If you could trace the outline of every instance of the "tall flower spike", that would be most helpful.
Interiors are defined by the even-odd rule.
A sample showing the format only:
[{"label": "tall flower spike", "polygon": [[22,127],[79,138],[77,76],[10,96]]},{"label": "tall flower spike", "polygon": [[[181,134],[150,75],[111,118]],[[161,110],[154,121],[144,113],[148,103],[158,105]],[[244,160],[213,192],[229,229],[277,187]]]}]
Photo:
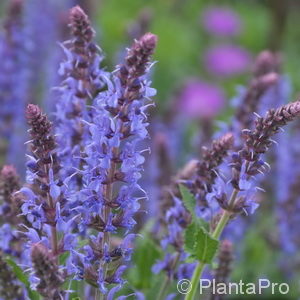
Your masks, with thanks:
[{"label": "tall flower spike", "polygon": [[[140,143],[148,137],[146,108],[152,103],[150,97],[154,95],[154,90],[149,87],[150,83],[146,80],[145,76],[150,66],[150,60],[155,48],[157,39],[155,35],[148,33],[133,43],[123,65],[119,66],[112,76],[111,81],[107,81],[108,89],[100,93],[96,99],[94,116],[90,125],[91,141],[85,148],[85,162],[88,166],[82,171],[84,187],[79,193],[83,204],[77,208],[81,213],[82,217],[80,228],[91,227],[100,233],[96,236],[91,235],[90,245],[82,250],[94,255],[88,255],[88,259],[84,261],[79,257],[73,256],[77,266],[78,278],[84,277],[87,281],[99,286],[101,293],[107,293],[107,285],[112,283],[121,285],[123,281],[121,275],[133,249],[133,234],[128,234],[135,224],[134,215],[139,209],[139,200],[145,198],[145,193],[138,184],[144,160]],[[123,242],[113,243],[112,233],[124,234],[124,229],[126,233]]]},{"label": "tall flower spike", "polygon": [[55,259],[51,253],[44,245],[40,244],[36,244],[32,246],[31,253],[31,259],[33,264],[33,268],[35,276],[39,279],[39,283],[38,283],[36,288],[39,293],[47,299],[63,299],[63,293],[60,288],[64,281],[64,278],[55,261]]},{"label": "tall flower spike", "polygon": [[222,164],[224,160],[228,155],[228,151],[233,148],[234,140],[232,133],[228,133],[220,138],[212,142],[212,145],[210,149],[203,147],[203,157],[199,164],[197,175],[192,184],[192,192],[196,197],[198,201],[198,205],[199,213],[204,217],[208,208],[210,208],[209,202],[207,200],[207,194],[212,193],[212,187],[218,175],[218,167]]},{"label": "tall flower spike", "polygon": [[[49,299],[61,299],[59,289],[59,285],[63,282],[62,275],[63,275],[59,269],[59,261],[58,256],[64,252],[72,249],[76,241],[75,236],[70,233],[72,219],[69,218],[69,211],[65,210],[65,205],[67,202],[65,195],[67,191],[65,182],[60,179],[59,174],[60,166],[56,152],[56,142],[52,132],[52,125],[46,116],[37,105],[29,104],[26,111],[27,122],[30,127],[29,131],[31,138],[29,142],[30,146],[31,154],[27,163],[27,183],[17,194],[21,195],[23,203],[21,207],[22,213],[26,218],[30,225],[24,224],[27,229],[23,234],[27,237],[27,248],[29,249],[33,246],[31,254],[31,261],[35,269],[35,273],[30,278],[33,284],[39,279],[39,283],[36,287],[40,293]],[[30,265],[30,261],[26,261],[26,265]]]},{"label": "tall flower spike", "polygon": [[13,299],[18,300],[25,300],[25,291],[21,284],[17,279],[13,271],[8,265],[5,261],[3,257],[3,255],[0,251],[0,295],[1,299],[5,300],[9,300]]},{"label": "tall flower spike", "polygon": [[52,125],[46,116],[37,105],[29,104],[25,113],[30,127],[29,132],[31,137],[30,146],[32,154],[27,163],[27,182],[30,187],[24,187],[19,191],[24,197],[24,202],[21,208],[23,214],[35,229],[39,230],[47,241],[48,235],[47,227],[51,233],[51,250],[53,255],[57,255],[63,251],[65,246],[62,240],[59,244],[57,229],[57,223],[60,222],[60,228],[65,234],[64,230],[68,230],[68,228],[61,228],[63,221],[62,217],[64,205],[66,201],[64,197],[65,187],[63,182],[59,177],[59,173],[60,167],[56,152],[56,143],[52,131]]},{"label": "tall flower spike", "polygon": [[[174,276],[177,263],[181,263],[186,257],[183,248],[183,231],[191,221],[191,217],[182,202],[180,193],[177,185],[181,183],[188,187],[197,200],[196,213],[204,218],[211,217],[212,204],[207,197],[210,192],[212,192],[212,187],[219,171],[218,169],[226,157],[233,146],[233,134],[227,133],[219,139],[212,142],[211,148],[204,148],[202,160],[199,162],[191,161],[178,175],[175,182],[171,187],[171,197],[166,197],[167,203],[164,204],[165,218],[164,223],[167,227],[167,233],[162,239],[161,244],[164,250],[171,244],[177,253],[172,255],[168,252],[163,260],[158,262],[153,266],[153,271],[157,273],[162,270],[166,271],[169,277]],[[192,271],[192,265],[182,265],[180,266]]]},{"label": "tall flower spike", "polygon": [[71,40],[64,43],[63,48],[66,55],[66,60],[61,64],[59,72],[63,79],[63,81],[58,89],[60,95],[57,103],[56,116],[56,120],[58,124],[56,132],[59,147],[58,151],[62,166],[61,172],[64,177],[74,173],[74,169],[81,169],[82,162],[79,158],[88,137],[88,129],[84,121],[89,121],[91,112],[87,112],[87,105],[91,105],[97,91],[103,87],[101,78],[104,73],[100,68],[102,57],[98,46],[93,41],[95,33],[86,14],[78,5],[70,10],[70,28],[72,36]]},{"label": "tall flower spike", "polygon": [[[280,130],[280,128],[300,115],[300,100],[283,106],[275,110],[273,109],[268,111],[265,117],[259,117],[255,122],[255,129],[243,131],[244,139],[244,145],[241,151],[240,151],[232,157],[233,162],[232,167],[233,173],[232,184],[234,188],[240,190],[240,185],[241,173],[243,171],[245,175],[249,178],[256,175],[264,170],[265,162],[261,159],[261,155],[267,151],[273,142],[272,137],[274,135]],[[242,168],[243,164],[245,168]]]}]

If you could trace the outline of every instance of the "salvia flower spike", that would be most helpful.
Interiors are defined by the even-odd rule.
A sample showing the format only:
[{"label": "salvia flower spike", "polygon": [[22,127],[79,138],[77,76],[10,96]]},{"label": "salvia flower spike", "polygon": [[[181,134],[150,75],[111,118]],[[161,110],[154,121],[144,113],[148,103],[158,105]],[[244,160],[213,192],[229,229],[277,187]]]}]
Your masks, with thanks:
[{"label": "salvia flower spike", "polygon": [[[28,104],[26,112],[27,122],[30,127],[29,132],[31,138],[29,145],[31,152],[27,164],[27,184],[21,188],[18,194],[22,195],[22,215],[26,217],[28,224],[24,224],[27,231],[23,233],[28,239],[27,247],[29,248],[38,242],[39,246],[35,246],[31,258],[34,259],[39,259],[44,255],[45,257],[51,255],[51,265],[55,264],[52,269],[52,272],[59,270],[59,255],[67,251],[71,250],[76,240],[74,234],[70,233],[72,219],[68,219],[69,213],[64,210],[66,202],[65,194],[66,190],[66,185],[59,175],[60,166],[56,151],[56,142],[52,132],[52,124],[38,106],[33,104]],[[38,266],[39,260],[31,262]],[[40,288],[47,290],[41,283]],[[50,276],[61,276],[58,274],[53,274]],[[31,281],[35,282],[35,277],[33,276]],[[36,275],[39,276],[37,271]]]},{"label": "salvia flower spike", "polygon": [[[87,110],[87,106],[92,104],[95,95],[103,86],[101,78],[105,73],[100,68],[100,64],[103,58],[100,49],[94,41],[95,33],[86,14],[78,5],[70,10],[70,23],[69,25],[72,36],[70,40],[65,42],[62,46],[66,56],[66,60],[60,64],[59,74],[64,78],[59,89],[59,98],[56,107],[56,121],[58,125],[56,131],[58,146],[58,154],[61,160],[62,167],[61,174],[66,177],[74,173],[74,169],[78,169],[82,168],[82,162],[79,158],[84,146],[88,141],[88,129],[84,121],[89,121],[91,112]],[[80,180],[76,183],[80,184]]]},{"label": "salvia flower spike", "polygon": [[[140,142],[148,137],[147,128],[147,119],[146,110],[151,102],[150,97],[154,95],[154,91],[149,84],[145,76],[149,69],[151,57],[154,51],[157,39],[155,35],[147,33],[134,43],[130,49],[124,63],[118,67],[112,76],[107,82],[108,90],[102,92],[97,96],[94,107],[95,112],[92,121],[89,126],[91,143],[85,147],[85,160],[86,167],[82,173],[84,187],[80,192],[83,205],[77,208],[83,219],[79,225],[82,230],[89,227],[99,232],[97,236],[91,235],[90,244],[83,249],[88,256],[84,259],[82,254],[74,254],[74,263],[78,279],[83,277],[89,282],[99,287],[101,293],[106,293],[110,283],[119,285],[123,283],[122,274],[125,268],[125,262],[129,260],[133,245],[132,242],[134,235],[127,233],[135,226],[134,216],[139,208],[139,199],[146,197],[145,193],[138,183],[144,159]],[[118,232],[125,232],[124,239],[118,242],[112,236]]]},{"label": "salvia flower spike", "polygon": [[[232,184],[236,189],[240,189],[239,184],[241,177],[241,172],[243,172],[248,178],[256,175],[262,171],[266,164],[261,158],[261,155],[267,152],[270,147],[274,142],[272,139],[273,135],[279,132],[280,128],[300,115],[300,100],[283,106],[277,109],[272,109],[268,111],[265,117],[259,117],[255,122],[255,128],[252,130],[247,130],[243,131],[244,146],[238,153],[233,156],[233,175]],[[242,171],[243,164],[245,167]]]},{"label": "salvia flower spike", "polygon": [[[208,196],[212,191],[212,187],[218,175],[220,166],[228,156],[233,146],[234,141],[232,133],[228,133],[223,136],[213,141],[211,147],[207,148],[203,148],[203,153],[201,161],[190,161],[176,177],[176,181],[171,188],[171,196],[167,198],[167,205],[164,205],[165,217],[164,222],[167,228],[167,234],[162,238],[161,245],[166,252],[170,244],[175,250],[174,254],[167,252],[163,260],[157,262],[152,268],[155,273],[162,271],[167,272],[167,277],[166,282],[170,283],[171,279],[176,276],[181,279],[186,277],[180,278],[183,268],[190,276],[195,264],[184,264],[183,262],[187,256],[184,250],[184,241],[183,232],[191,222],[192,218],[184,205],[183,205],[178,186],[180,183],[185,185],[196,198],[196,212],[199,217],[203,218],[212,217],[212,211],[215,211]],[[163,297],[165,291],[161,290],[160,296]]]}]

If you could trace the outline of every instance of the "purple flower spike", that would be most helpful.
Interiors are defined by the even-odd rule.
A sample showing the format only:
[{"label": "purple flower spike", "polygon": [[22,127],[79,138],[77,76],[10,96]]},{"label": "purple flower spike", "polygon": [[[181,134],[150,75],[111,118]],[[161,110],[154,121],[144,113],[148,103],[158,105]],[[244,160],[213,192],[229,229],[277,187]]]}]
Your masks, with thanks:
[{"label": "purple flower spike", "polygon": [[[184,238],[183,233],[192,220],[191,216],[182,202],[182,197],[179,190],[178,184],[184,184],[196,198],[196,213],[202,218],[212,220],[212,218],[218,211],[220,207],[217,202],[209,196],[213,191],[213,187],[219,177],[220,167],[228,155],[233,146],[234,141],[232,133],[228,133],[213,142],[210,148],[203,147],[202,161],[190,161],[177,176],[170,188],[171,192],[169,197],[165,197],[163,206],[161,208],[164,212],[164,224],[167,232],[163,237],[161,241],[161,245],[166,254],[163,260],[157,262],[152,268],[153,272],[158,273],[164,270],[169,278],[176,276],[180,279],[183,273],[191,273],[195,265],[188,264],[184,264],[187,255],[184,249]],[[171,246],[175,250],[172,254],[168,252]],[[178,265],[181,264],[178,269]]]},{"label": "purple flower spike", "polygon": [[27,238],[27,249],[33,247],[31,253],[31,261],[28,256],[24,264],[30,266],[31,263],[35,270],[35,275],[31,275],[31,281],[36,289],[44,296],[48,296],[52,299],[59,299],[60,294],[59,287],[63,280],[59,264],[58,256],[66,251],[72,250],[76,245],[76,236],[69,231],[74,227],[70,226],[73,220],[65,209],[68,201],[65,196],[67,189],[63,181],[59,177],[60,164],[57,156],[56,147],[56,142],[52,130],[52,125],[46,116],[37,105],[29,104],[26,111],[27,122],[30,127],[29,132],[31,139],[29,145],[30,153],[27,174],[27,185],[21,188],[16,194],[20,202],[21,215],[24,216],[22,230],[18,232]]},{"label": "purple flower spike", "polygon": [[[65,178],[71,175],[75,169],[79,169],[83,166],[80,157],[80,153],[87,142],[88,134],[88,128],[85,122],[90,120],[90,116],[93,112],[88,112],[87,105],[91,105],[95,94],[99,90],[103,87],[101,77],[104,73],[100,68],[100,64],[103,58],[100,49],[94,42],[95,32],[91,25],[87,15],[78,5],[70,10],[70,28],[72,36],[71,40],[65,42],[62,46],[65,53],[66,59],[60,66],[59,73],[63,77],[63,81],[58,89],[60,96],[56,106],[56,121],[58,125],[56,132],[58,144],[58,154],[61,160],[62,167],[61,174]],[[80,186],[80,177],[76,175],[77,182]]]},{"label": "purple flower spike", "polygon": [[[132,253],[134,235],[129,233],[135,224],[134,217],[140,206],[139,200],[146,197],[145,193],[139,185],[144,159],[142,155],[143,149],[140,142],[148,137],[147,126],[147,107],[153,103],[149,96],[155,94],[146,76],[151,66],[151,58],[157,42],[157,37],[151,33],[147,33],[134,43],[130,48],[123,64],[119,65],[111,77],[107,77],[107,90],[99,93],[95,101],[93,117],[88,124],[90,131],[90,142],[85,147],[85,154],[83,158],[86,165],[82,173],[82,180],[84,188],[79,192],[84,208],[80,206],[75,208],[82,217],[78,228],[85,230],[92,228],[100,233],[97,235],[91,234],[90,245],[80,250],[86,254],[87,261],[79,261],[78,256],[74,256],[74,263],[77,267],[78,273],[75,278],[81,278],[84,269],[84,279],[98,286],[101,293],[107,293],[109,289],[108,283],[120,285],[124,284],[121,276]],[[114,242],[114,234],[124,235],[123,241]]]},{"label": "purple flower spike", "polygon": [[263,154],[267,152],[273,143],[272,136],[279,132],[280,128],[300,116],[300,100],[286,105],[282,106],[275,110],[273,109],[269,110],[264,117],[257,118],[255,122],[255,128],[252,130],[247,130],[244,134],[244,143],[243,147],[237,156],[233,157],[232,162],[232,179],[231,183],[234,188],[238,190],[242,190],[240,186],[243,182],[243,174],[247,177],[244,179],[248,182],[250,177],[255,176],[260,173],[265,169],[265,163],[261,158]]}]

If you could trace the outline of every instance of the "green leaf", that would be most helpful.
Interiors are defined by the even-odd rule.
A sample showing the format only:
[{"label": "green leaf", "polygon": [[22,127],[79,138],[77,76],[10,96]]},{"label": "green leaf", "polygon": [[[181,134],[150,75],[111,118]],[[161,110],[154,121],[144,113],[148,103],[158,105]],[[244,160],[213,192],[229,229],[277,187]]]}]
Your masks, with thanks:
[{"label": "green leaf", "polygon": [[196,259],[205,263],[211,263],[218,249],[219,241],[213,238],[201,228],[202,229],[197,232],[196,238],[196,242],[194,246],[195,255],[194,253],[194,255]]},{"label": "green leaf", "polygon": [[198,218],[195,213],[196,204],[196,200],[195,198],[185,186],[181,185],[179,185],[179,187],[182,198],[184,205],[186,208],[191,214],[193,222],[198,224],[201,228],[202,226],[207,232],[209,229],[209,224],[202,219]]},{"label": "green leaf", "polygon": [[29,298],[32,300],[38,300],[40,299],[40,295],[35,291],[31,290],[32,289],[27,288]]},{"label": "green leaf", "polygon": [[149,234],[145,234],[144,237],[140,238],[136,241],[136,249],[133,255],[133,261],[135,266],[129,270],[129,274],[128,275],[129,279],[129,283],[138,289],[148,289],[152,286],[155,276],[151,270],[153,266],[157,260],[161,255],[160,251],[156,244],[154,243]]},{"label": "green leaf", "polygon": [[196,222],[192,222],[185,231],[184,236],[184,246],[186,251],[190,254],[189,261],[193,260],[197,260],[206,263],[211,263],[217,251],[218,247],[219,241],[211,237],[209,233],[200,225]]},{"label": "green leaf", "polygon": [[84,286],[84,281],[81,281],[75,280],[72,278],[68,278],[64,283],[62,286],[62,289],[70,291],[69,298],[67,299],[76,300],[81,300],[81,297],[83,297],[83,293],[84,289],[83,284]]},{"label": "green leaf", "polygon": [[70,254],[70,253],[71,252],[67,251],[63,253],[59,256],[59,263],[60,265],[64,265]]},{"label": "green leaf", "polygon": [[23,271],[10,257],[6,257],[5,260],[7,263],[11,268],[13,272],[16,276],[18,280],[24,284],[28,292],[28,295],[31,300],[39,300],[40,298],[39,294],[35,291],[31,290],[30,285],[30,281],[29,283],[28,277]]},{"label": "green leaf", "polygon": [[195,218],[195,214],[196,200],[195,198],[186,187],[180,184],[179,186],[180,192],[182,196],[182,198],[184,205],[189,212],[190,212],[193,217],[194,218]]},{"label": "green leaf", "polygon": [[199,227],[196,222],[192,222],[192,223],[188,225],[184,233],[184,243],[185,249],[188,253],[193,254],[194,252],[195,238],[196,238],[195,234]]},{"label": "green leaf", "polygon": [[9,257],[6,257],[5,259],[7,263],[11,267],[13,272],[16,276],[25,286],[29,286],[30,284],[28,278],[21,268]]}]

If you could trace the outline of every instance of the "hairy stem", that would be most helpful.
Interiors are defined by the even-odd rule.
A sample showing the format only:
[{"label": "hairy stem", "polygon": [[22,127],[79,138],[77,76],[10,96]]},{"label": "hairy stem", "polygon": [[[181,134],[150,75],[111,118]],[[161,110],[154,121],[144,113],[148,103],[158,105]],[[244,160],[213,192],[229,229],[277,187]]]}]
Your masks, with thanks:
[{"label": "hairy stem", "polygon": [[[230,211],[224,210],[220,219],[215,229],[212,233],[212,237],[218,240],[223,230],[230,218],[232,214]],[[229,207],[232,207],[239,192],[237,189],[234,189],[230,198],[229,203]]]}]

